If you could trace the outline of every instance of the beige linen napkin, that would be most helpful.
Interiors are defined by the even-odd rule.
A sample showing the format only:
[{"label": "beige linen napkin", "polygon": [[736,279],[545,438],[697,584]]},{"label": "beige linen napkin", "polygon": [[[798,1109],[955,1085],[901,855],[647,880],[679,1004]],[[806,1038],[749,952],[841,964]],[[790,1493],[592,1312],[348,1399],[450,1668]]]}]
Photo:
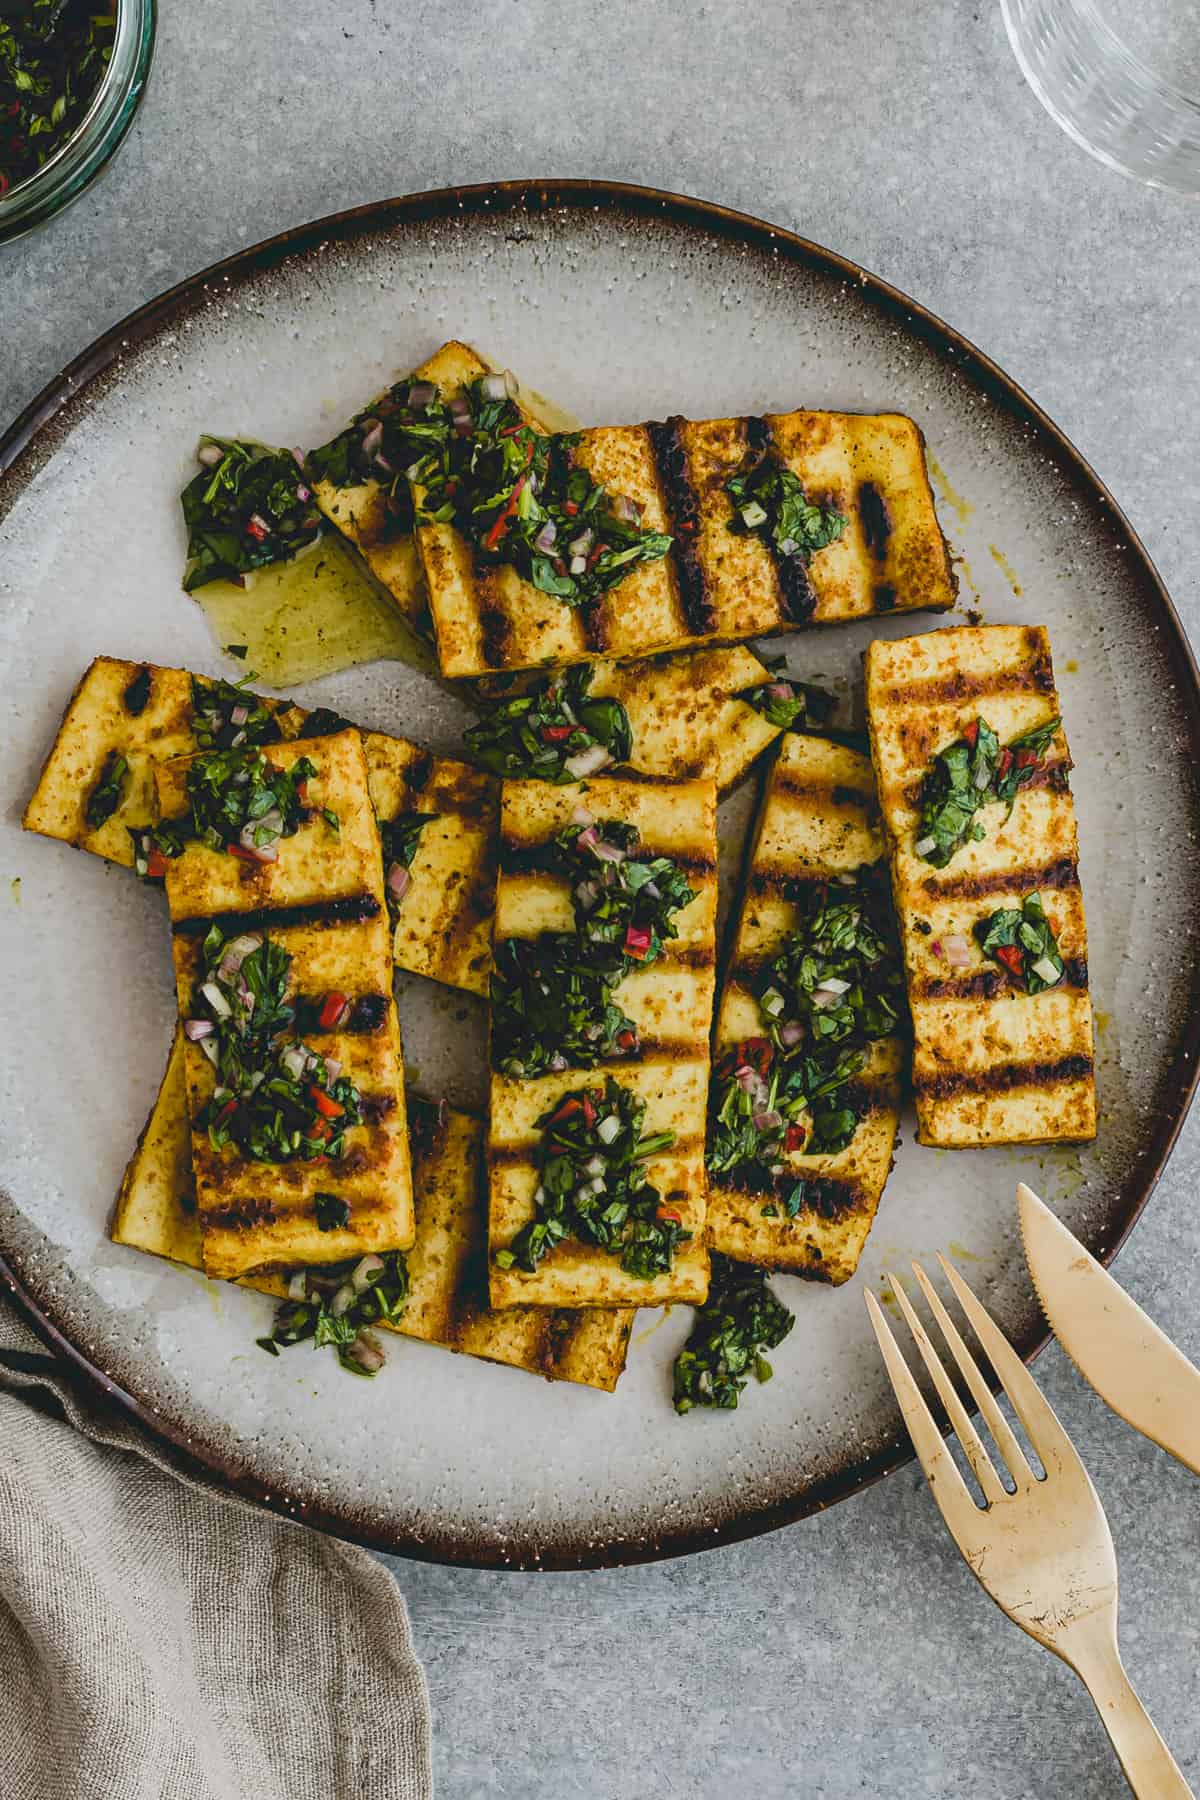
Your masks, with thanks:
[{"label": "beige linen napkin", "polygon": [[390,1575],[366,1553],[179,1479],[134,1427],[77,1386],[0,1297],[0,1792],[6,1800],[311,1800],[428,1800],[431,1795],[429,1702],[402,1599]]}]

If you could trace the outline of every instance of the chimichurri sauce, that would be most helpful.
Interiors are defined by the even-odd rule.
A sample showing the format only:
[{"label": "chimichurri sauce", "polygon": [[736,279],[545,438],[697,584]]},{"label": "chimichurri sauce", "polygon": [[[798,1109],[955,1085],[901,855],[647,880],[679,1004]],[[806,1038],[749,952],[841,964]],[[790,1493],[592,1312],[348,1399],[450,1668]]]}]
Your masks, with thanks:
[{"label": "chimichurri sauce", "polygon": [[99,86],[111,56],[116,26],[115,0],[110,10],[87,0],[0,0],[0,198],[12,187],[35,173],[77,130]]}]

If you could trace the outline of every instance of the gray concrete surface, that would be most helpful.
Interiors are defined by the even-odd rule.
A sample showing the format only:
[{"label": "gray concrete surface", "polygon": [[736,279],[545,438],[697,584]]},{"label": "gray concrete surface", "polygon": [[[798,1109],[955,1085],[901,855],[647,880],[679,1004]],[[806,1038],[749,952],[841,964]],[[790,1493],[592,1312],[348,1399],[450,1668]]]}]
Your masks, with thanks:
[{"label": "gray concrete surface", "polygon": [[[445,183],[531,175],[613,176],[687,191],[765,215],[861,260],[954,322],[1032,391],[1113,486],[1160,565],[1194,634],[1200,627],[1195,561],[1200,459],[1200,211],[1103,171],[1058,132],[1021,81],[995,7],[943,1],[611,0],[604,8],[577,0],[292,0],[163,0],[157,71],[134,135],[102,188],[48,232],[0,252],[0,415],[9,416],[97,332],[167,284],[250,241],[340,206]],[[628,1794],[728,1797],[1108,1797],[1126,1791],[1084,1695],[1068,1672],[995,1613],[949,1547],[931,1501],[911,1470],[823,1517],[755,1542],[676,1564],[587,1576],[503,1577],[395,1563],[432,1683],[441,1800],[612,1800]],[[1200,1486],[1106,1413],[1053,1350],[1039,1368],[1106,1501],[1121,1559],[1127,1664],[1193,1780],[1200,1785]],[[1195,1280],[1200,1132],[1191,1126],[1120,1265],[1121,1278],[1194,1356],[1200,1356]]]}]

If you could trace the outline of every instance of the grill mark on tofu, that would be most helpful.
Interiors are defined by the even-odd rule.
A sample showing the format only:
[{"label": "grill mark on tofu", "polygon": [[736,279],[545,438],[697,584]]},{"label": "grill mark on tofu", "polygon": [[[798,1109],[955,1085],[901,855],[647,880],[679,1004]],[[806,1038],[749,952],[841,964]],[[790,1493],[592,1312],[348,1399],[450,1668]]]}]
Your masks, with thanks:
[{"label": "grill mark on tofu", "polygon": [[[548,839],[533,842],[507,831],[502,834],[500,842],[500,874],[515,877],[542,874],[562,878],[553,864],[558,850]],[[692,851],[648,843],[643,836],[636,850],[637,861],[647,861],[659,857],[667,857],[688,874],[704,879],[715,873],[716,863],[711,859]],[[627,779],[623,770],[620,779]]]},{"label": "grill mark on tofu", "polygon": [[[492,1144],[489,1153],[489,1161],[493,1167],[516,1167],[533,1165],[535,1153],[543,1142],[543,1133],[539,1132],[532,1136]],[[672,1144],[659,1154],[663,1159],[684,1161],[703,1152],[705,1139],[702,1134],[678,1134]],[[585,1072],[580,1078],[582,1084],[586,1085],[588,1076]]]},{"label": "grill mark on tofu", "polygon": [[[1025,989],[1004,970],[988,968],[946,976],[918,976],[910,984],[910,996],[913,1000],[968,999],[990,1000],[1005,994],[1024,995]],[[1051,991],[1086,990],[1090,981],[1086,957],[1065,958],[1063,976]]]},{"label": "grill mark on tofu", "polygon": [[[825,1176],[805,1174],[802,1169],[789,1168],[780,1176],[771,1176],[765,1172],[757,1177],[749,1177],[734,1171],[710,1172],[709,1181],[712,1186],[726,1192],[743,1194],[768,1201],[785,1199],[799,1180],[805,1182],[805,1195],[799,1211],[789,1219],[786,1215],[774,1222],[790,1226],[802,1223],[806,1213],[834,1223],[859,1211],[866,1197],[859,1184]],[[793,1270],[788,1272],[807,1274],[808,1270]]]},{"label": "grill mark on tofu", "polygon": [[[797,624],[806,624],[812,619],[817,603],[817,597],[804,562],[796,557],[780,558],[773,545],[765,538],[760,540],[771,558],[778,590],[781,616]],[[747,447],[753,454],[761,455],[775,450],[775,437],[769,420],[752,416],[743,421]]]},{"label": "grill mark on tofu", "polygon": [[497,572],[491,567],[482,567],[476,562],[472,576],[479,621],[481,651],[484,662],[489,669],[503,669],[506,665],[513,635],[512,622],[502,602]]},{"label": "grill mark on tofu", "polygon": [[874,558],[882,562],[886,557],[888,545],[892,530],[892,523],[887,503],[874,481],[864,481],[859,485],[857,498],[859,515],[864,542]]},{"label": "grill mark on tofu", "polygon": [[1093,1057],[1082,1053],[1073,1053],[1052,1061],[1009,1062],[975,1070],[947,1070],[935,1073],[914,1072],[914,1088],[921,1097],[930,1101],[951,1099],[966,1094],[995,1094],[1012,1092],[1025,1088],[1042,1089],[1090,1081],[1094,1072]]},{"label": "grill mark on tofu", "polygon": [[777,790],[799,799],[817,804],[830,802],[836,806],[849,806],[864,809],[874,820],[879,812],[875,793],[843,785],[833,785],[809,779],[791,770],[781,769],[776,772],[774,785]]},{"label": "grill mark on tofu", "polygon": [[922,884],[925,893],[935,899],[973,899],[1004,893],[1027,895],[1036,891],[1071,890],[1080,887],[1078,867],[1075,857],[1064,857],[1044,866],[1006,871],[987,871],[926,877]]},{"label": "grill mark on tofu", "polygon": [[380,902],[372,895],[365,893],[319,902],[305,903],[292,906],[228,912],[173,921],[172,931],[179,936],[204,936],[214,924],[224,932],[278,931],[294,927],[311,926],[322,928],[348,923],[361,923],[377,917],[382,910]]},{"label": "grill mark on tofu", "polygon": [[1054,681],[1051,661],[1048,654],[1040,654],[1025,668],[974,672],[954,671],[947,675],[899,685],[887,689],[880,699],[880,704],[893,707],[915,705],[928,706],[1023,693],[1033,693],[1046,696],[1054,694]]},{"label": "grill mark on tofu", "polygon": [[690,635],[701,636],[715,631],[719,621],[696,544],[700,526],[700,496],[693,481],[681,428],[688,422],[676,414],[663,422],[650,421],[644,426],[651,448],[667,520],[667,527],[674,540],[674,567],[680,605]]}]

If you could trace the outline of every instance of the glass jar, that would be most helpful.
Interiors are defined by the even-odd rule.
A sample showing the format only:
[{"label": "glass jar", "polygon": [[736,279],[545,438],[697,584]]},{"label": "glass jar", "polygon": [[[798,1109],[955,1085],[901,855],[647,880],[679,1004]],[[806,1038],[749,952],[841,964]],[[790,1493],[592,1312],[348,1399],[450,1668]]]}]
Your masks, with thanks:
[{"label": "glass jar", "polygon": [[12,186],[0,200],[0,243],[16,237],[51,218],[81,194],[111,158],[127,133],[140,101],[150,69],[155,35],[155,0],[115,0],[116,23],[112,54],[104,76],[78,129],[39,170]]}]

